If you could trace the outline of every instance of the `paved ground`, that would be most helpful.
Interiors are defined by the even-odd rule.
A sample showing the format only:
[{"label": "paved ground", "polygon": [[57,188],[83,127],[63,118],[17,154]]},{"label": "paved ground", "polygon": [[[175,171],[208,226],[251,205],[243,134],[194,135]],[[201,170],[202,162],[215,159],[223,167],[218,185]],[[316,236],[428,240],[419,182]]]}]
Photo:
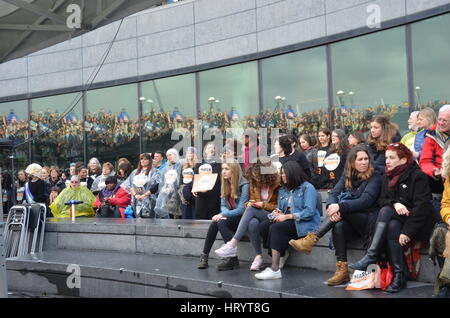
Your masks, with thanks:
[{"label": "paved ground", "polygon": [[[178,256],[152,255],[136,255],[108,252],[94,252],[63,250],[45,251],[37,255],[42,261],[57,264],[77,264],[97,268],[107,268],[116,269],[123,268],[127,270],[146,273],[152,273],[174,277],[180,277],[191,280],[196,284],[209,283],[228,284],[241,290],[242,294],[250,296],[256,295],[260,292],[269,291],[281,294],[285,297],[295,296],[329,298],[431,298],[433,286],[431,284],[416,282],[408,282],[408,288],[398,294],[389,294],[379,290],[353,291],[346,291],[344,286],[328,287],[325,282],[334,273],[294,267],[287,267],[282,270],[283,278],[277,280],[261,281],[254,278],[254,272],[250,272],[248,262],[241,262],[240,269],[222,272],[216,270],[215,266],[219,261],[211,259],[209,268],[204,270],[197,269],[198,259]],[[16,294],[11,297],[33,297],[33,294]],[[32,257],[25,256],[18,259],[26,260]]]}]

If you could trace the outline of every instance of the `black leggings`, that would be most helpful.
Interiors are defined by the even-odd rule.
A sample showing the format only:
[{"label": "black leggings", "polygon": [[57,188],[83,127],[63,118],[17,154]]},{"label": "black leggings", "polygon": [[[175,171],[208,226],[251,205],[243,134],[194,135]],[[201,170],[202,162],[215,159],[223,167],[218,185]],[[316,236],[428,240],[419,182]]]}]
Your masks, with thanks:
[{"label": "black leggings", "polygon": [[218,222],[212,222],[208,230],[205,241],[203,251],[204,254],[209,254],[218,234],[219,230],[225,243],[231,240],[238,227],[241,217],[242,216],[234,216],[232,217],[228,217],[227,219],[223,219]]},{"label": "black leggings", "polygon": [[347,243],[355,240],[361,238],[364,234],[366,227],[368,219],[368,213],[354,213],[348,215],[335,224],[332,231],[333,244],[335,248],[335,253],[337,261],[347,262]]},{"label": "black leggings", "polygon": [[387,225],[387,240],[398,240],[401,233],[402,228],[408,217],[404,215],[398,215],[394,208],[388,206],[384,206],[380,211],[378,215],[377,222],[385,222]]}]

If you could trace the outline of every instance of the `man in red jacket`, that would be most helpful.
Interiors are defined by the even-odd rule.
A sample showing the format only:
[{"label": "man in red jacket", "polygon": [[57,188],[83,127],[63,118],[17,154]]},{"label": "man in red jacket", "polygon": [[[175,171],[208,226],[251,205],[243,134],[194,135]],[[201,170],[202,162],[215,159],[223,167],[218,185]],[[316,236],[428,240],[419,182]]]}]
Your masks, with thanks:
[{"label": "man in red jacket", "polygon": [[94,207],[98,209],[102,208],[106,203],[114,207],[118,207],[121,216],[117,215],[112,217],[118,217],[125,218],[124,212],[125,208],[130,204],[131,198],[129,193],[125,190],[118,184],[116,176],[108,176],[105,181],[106,187],[98,194],[94,203]]},{"label": "man in red jacket", "polygon": [[419,163],[421,170],[430,176],[430,186],[433,193],[442,194],[443,190],[442,171],[443,154],[447,149],[450,144],[450,104],[441,107],[439,111],[437,123],[427,135],[422,150],[422,155]]}]

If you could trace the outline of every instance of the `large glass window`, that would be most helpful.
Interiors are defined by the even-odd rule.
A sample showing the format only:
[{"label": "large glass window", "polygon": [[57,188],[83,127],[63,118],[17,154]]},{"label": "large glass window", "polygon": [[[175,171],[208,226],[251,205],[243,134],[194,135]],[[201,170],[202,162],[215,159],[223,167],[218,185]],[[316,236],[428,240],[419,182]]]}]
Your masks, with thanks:
[{"label": "large glass window", "polygon": [[263,89],[263,102],[264,114],[260,120],[261,126],[273,126],[287,130],[295,134],[316,132],[319,128],[328,126],[328,111],[326,59],[325,46],[261,60],[262,83]]},{"label": "large glass window", "polygon": [[33,99],[32,102],[32,110],[30,116],[30,125],[32,136],[38,136],[32,143],[33,161],[46,166],[57,165],[61,168],[67,168],[70,162],[74,162],[83,161],[83,145],[82,102],[81,93],[74,93]]},{"label": "large glass window", "polygon": [[[25,99],[24,101],[18,101],[2,103],[0,105],[0,112],[1,116],[0,127],[0,139],[4,139],[13,140],[14,145],[19,145],[29,138],[28,119],[28,103]],[[19,169],[24,169],[28,163],[28,142],[16,148],[14,152],[0,151],[0,167],[4,170],[12,171],[12,163],[14,163],[15,172]],[[11,161],[10,155],[14,154],[14,162]]]},{"label": "large glass window", "polygon": [[196,116],[195,79],[195,74],[184,75],[165,78],[142,83],[142,95],[140,98],[143,110],[143,127],[144,151],[153,152],[159,150],[163,151],[168,149],[178,142],[178,140],[171,140],[172,130],[177,129],[188,130],[192,133]]},{"label": "large glass window", "polygon": [[412,24],[412,40],[416,102],[421,109],[426,106],[432,107],[437,111],[442,105],[450,103],[450,39],[449,35],[450,25],[450,14],[445,15]]},{"label": "large glass window", "polygon": [[257,62],[255,61],[204,71],[199,73],[200,89],[200,113],[199,117],[202,121],[204,129],[213,128],[217,128],[221,130],[225,138],[226,128],[233,128],[234,138],[241,140],[243,133],[246,128],[258,128],[258,122],[259,106],[257,72]]},{"label": "large glass window", "polygon": [[334,93],[334,105],[332,115],[336,127],[345,129],[346,131],[357,130],[368,130],[369,122],[374,114],[385,114],[390,116],[392,121],[398,124],[402,133],[407,130],[407,120],[409,115],[407,85],[407,76],[405,38],[405,27],[400,27],[383,31],[360,37],[331,44]]},{"label": "large glass window", "polygon": [[137,84],[126,85],[88,91],[87,94],[87,110],[85,118],[85,129],[87,133],[88,141],[88,158],[93,157],[98,157],[101,163],[108,162],[115,164],[119,158],[125,157],[133,163],[137,162],[139,150],[139,132],[138,107]]}]

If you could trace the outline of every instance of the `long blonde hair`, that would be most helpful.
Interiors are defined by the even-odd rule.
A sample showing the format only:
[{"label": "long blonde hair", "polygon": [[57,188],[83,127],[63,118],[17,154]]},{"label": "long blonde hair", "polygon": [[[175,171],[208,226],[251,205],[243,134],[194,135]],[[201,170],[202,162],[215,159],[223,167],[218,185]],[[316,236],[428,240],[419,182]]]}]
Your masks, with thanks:
[{"label": "long blonde hair", "polygon": [[221,177],[221,198],[225,198],[230,197],[234,199],[238,199],[238,190],[240,182],[242,175],[242,170],[240,165],[235,159],[230,162],[222,163],[222,165],[227,165],[231,171],[231,179],[224,179],[222,174]]}]

